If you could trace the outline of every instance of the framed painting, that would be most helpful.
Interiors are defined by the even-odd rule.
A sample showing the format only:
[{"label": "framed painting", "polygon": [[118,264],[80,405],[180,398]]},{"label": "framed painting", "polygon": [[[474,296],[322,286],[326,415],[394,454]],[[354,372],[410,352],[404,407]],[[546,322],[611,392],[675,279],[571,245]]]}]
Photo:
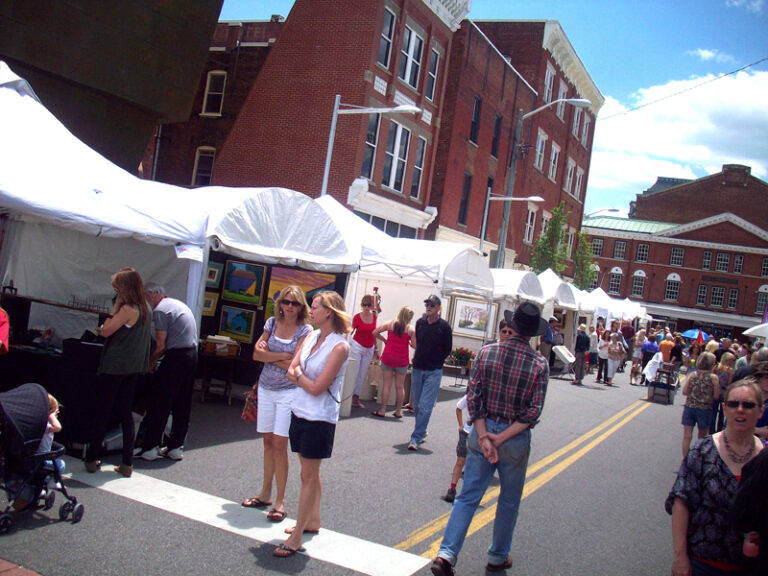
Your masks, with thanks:
[{"label": "framed painting", "polygon": [[485,301],[466,299],[454,296],[452,304],[452,329],[454,334],[485,340],[490,340],[494,338],[496,320],[499,304],[494,302],[490,306]]},{"label": "framed painting", "polygon": [[227,260],[226,264],[222,295],[223,299],[250,305],[257,306],[262,304],[262,294],[264,286],[266,266],[231,260]]},{"label": "framed painting", "polygon": [[212,288],[218,290],[221,281],[222,273],[224,267],[223,263],[217,262],[213,262],[209,261],[206,279],[206,288]]},{"label": "framed painting", "polygon": [[204,294],[202,310],[202,316],[210,317],[214,316],[219,297],[219,293],[206,291]]},{"label": "framed painting", "polygon": [[333,290],[335,286],[336,278],[335,274],[329,274],[295,269],[291,269],[274,266],[271,269],[270,281],[265,304],[265,318],[271,317],[274,313],[274,302],[282,289],[290,285],[295,285],[300,287],[304,293],[307,300],[308,305],[311,305],[311,300],[314,294],[323,290]]},{"label": "framed painting", "polygon": [[242,342],[249,343],[252,341],[256,314],[256,310],[251,310],[239,308],[227,305],[222,305],[220,321],[219,334],[227,336]]}]

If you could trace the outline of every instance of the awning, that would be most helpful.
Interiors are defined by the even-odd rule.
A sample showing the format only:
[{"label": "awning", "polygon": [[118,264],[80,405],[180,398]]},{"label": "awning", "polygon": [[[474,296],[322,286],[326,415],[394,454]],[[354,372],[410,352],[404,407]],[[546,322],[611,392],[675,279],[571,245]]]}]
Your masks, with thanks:
[{"label": "awning", "polygon": [[660,316],[698,321],[699,322],[717,324],[727,326],[736,326],[744,328],[748,328],[759,324],[761,319],[757,317],[752,317],[741,315],[718,312],[661,304],[645,303],[646,312],[654,316]]}]

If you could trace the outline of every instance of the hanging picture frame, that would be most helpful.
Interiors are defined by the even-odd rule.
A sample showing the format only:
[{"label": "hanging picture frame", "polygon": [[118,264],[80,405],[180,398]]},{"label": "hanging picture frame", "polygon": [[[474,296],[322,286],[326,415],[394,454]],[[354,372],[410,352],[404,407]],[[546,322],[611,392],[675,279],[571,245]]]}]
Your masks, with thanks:
[{"label": "hanging picture frame", "polygon": [[256,315],[256,311],[230,306],[225,304],[221,306],[221,311],[219,327],[219,335],[228,336],[241,342],[250,343],[253,338],[254,327]]},{"label": "hanging picture frame", "polygon": [[452,302],[451,326],[454,334],[484,340],[493,340],[495,333],[495,326],[499,303],[493,303],[489,306],[487,301],[467,299],[459,297],[453,297]]},{"label": "hanging picture frame", "polygon": [[254,306],[262,305],[262,295],[264,287],[266,272],[266,266],[241,261],[227,260],[225,268],[224,282],[222,289],[222,298],[228,300]]}]

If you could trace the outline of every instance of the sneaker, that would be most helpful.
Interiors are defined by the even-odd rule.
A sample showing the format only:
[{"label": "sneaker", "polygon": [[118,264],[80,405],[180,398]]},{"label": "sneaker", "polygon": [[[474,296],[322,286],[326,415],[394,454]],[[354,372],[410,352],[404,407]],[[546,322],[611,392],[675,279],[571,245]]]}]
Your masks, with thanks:
[{"label": "sneaker", "polygon": [[445,558],[438,557],[431,563],[431,571],[434,576],[454,576],[454,572],[453,567]]},{"label": "sneaker", "polygon": [[161,455],[160,450],[157,446],[147,450],[143,451],[138,457],[144,460],[151,461],[157,460],[162,457],[162,453]]},{"label": "sneaker", "polygon": [[419,446],[418,445],[415,441],[411,441],[408,446],[408,450],[411,451],[417,451],[419,450]]},{"label": "sneaker", "polygon": [[447,502],[454,502],[456,496],[456,492],[455,488],[449,488],[444,497],[442,498]]},{"label": "sneaker", "polygon": [[179,461],[183,459],[183,447],[179,447],[169,450],[166,447],[164,454],[166,457],[172,460]]}]

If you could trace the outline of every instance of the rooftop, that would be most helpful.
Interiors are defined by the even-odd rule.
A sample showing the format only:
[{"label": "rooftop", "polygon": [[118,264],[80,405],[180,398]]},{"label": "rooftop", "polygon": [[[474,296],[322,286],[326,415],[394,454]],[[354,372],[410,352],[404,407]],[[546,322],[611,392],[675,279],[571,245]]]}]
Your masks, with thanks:
[{"label": "rooftop", "polygon": [[677,226],[680,224],[617,217],[605,216],[597,216],[590,218],[585,218],[582,223],[582,228],[596,228],[636,233],[655,234]]}]

